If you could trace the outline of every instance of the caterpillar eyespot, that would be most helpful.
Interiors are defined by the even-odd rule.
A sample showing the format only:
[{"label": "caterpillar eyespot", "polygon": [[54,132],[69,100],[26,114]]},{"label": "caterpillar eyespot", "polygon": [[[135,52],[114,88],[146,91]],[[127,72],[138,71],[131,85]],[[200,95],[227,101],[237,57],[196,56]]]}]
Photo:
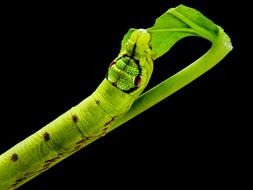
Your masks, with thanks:
[{"label": "caterpillar eyespot", "polygon": [[137,87],[139,87],[141,83],[142,79],[141,75],[137,75],[139,76],[136,76],[134,82]]}]

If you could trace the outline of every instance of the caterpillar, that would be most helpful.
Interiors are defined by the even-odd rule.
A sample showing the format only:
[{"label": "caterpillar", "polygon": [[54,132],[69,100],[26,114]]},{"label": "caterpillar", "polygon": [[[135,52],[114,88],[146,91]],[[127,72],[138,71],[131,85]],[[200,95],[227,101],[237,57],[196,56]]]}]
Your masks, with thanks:
[{"label": "caterpillar", "polygon": [[51,167],[65,158],[97,139],[107,134],[116,118],[121,116],[127,112],[135,100],[143,91],[147,85],[151,76],[153,69],[153,60],[151,56],[151,49],[150,44],[151,36],[145,29],[140,29],[134,31],[116,58],[109,66],[108,71],[105,78],[95,91],[91,95],[75,106],[35,133],[19,143],[0,156],[0,189],[3,190],[15,189]]}]

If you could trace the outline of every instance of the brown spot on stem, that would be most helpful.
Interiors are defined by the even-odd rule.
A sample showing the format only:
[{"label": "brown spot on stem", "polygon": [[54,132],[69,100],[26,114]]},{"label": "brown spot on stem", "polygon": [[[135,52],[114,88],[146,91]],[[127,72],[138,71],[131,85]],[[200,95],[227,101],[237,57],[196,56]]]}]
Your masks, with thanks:
[{"label": "brown spot on stem", "polygon": [[75,124],[76,123],[78,122],[78,118],[77,115],[73,114],[75,115],[72,115],[72,120]]},{"label": "brown spot on stem", "polygon": [[50,140],[50,136],[48,132],[45,132],[43,135],[43,137],[45,141],[49,141]]},{"label": "brown spot on stem", "polygon": [[11,156],[11,161],[16,162],[18,159],[18,155],[15,153],[14,152]]}]

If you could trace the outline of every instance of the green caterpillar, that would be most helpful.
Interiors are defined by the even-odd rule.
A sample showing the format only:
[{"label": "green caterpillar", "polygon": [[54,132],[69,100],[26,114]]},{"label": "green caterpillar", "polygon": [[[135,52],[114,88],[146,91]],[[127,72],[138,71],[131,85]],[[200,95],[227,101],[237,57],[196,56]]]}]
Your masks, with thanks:
[{"label": "green caterpillar", "polygon": [[151,36],[146,30],[140,29],[134,31],[116,59],[110,64],[106,77],[92,95],[88,97],[78,105],[74,107],[47,125],[37,132],[15,146],[0,156],[0,189],[3,190],[15,189],[51,167],[57,163],[85,146],[98,138],[105,135],[109,131],[111,126],[115,119],[128,111],[134,101],[142,92],[147,85],[153,70],[153,61],[151,55],[151,51],[150,42]]},{"label": "green caterpillar", "polygon": [[[206,72],[222,60],[233,48],[230,38],[221,27],[217,25],[196,10],[179,4],[176,8],[171,8],[157,19],[153,27],[143,30],[130,29],[123,39],[120,54],[109,66],[107,74],[105,78],[93,94],[77,105],[40,130],[23,141],[16,145],[0,156],[0,190],[14,190],[23,184],[90,143],[156,104],[191,82]],[[185,68],[170,77],[145,93],[141,94],[148,83],[153,70],[153,61],[165,53],[178,41],[186,36],[199,36],[212,42],[212,46],[205,54]]]}]

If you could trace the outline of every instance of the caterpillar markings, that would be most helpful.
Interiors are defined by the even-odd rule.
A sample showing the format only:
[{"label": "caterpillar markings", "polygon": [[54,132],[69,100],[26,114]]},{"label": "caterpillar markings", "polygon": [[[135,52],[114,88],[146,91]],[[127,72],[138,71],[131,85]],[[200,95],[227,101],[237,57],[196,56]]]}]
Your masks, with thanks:
[{"label": "caterpillar markings", "polygon": [[0,189],[3,190],[15,189],[51,167],[98,138],[105,135],[110,129],[111,125],[116,118],[127,112],[136,98],[137,98],[147,85],[153,70],[153,61],[151,57],[150,35],[146,30],[140,29],[134,31],[116,59],[110,64],[106,77],[94,92],[93,94],[88,97],[79,104],[63,114],[47,125],[0,156]]}]

